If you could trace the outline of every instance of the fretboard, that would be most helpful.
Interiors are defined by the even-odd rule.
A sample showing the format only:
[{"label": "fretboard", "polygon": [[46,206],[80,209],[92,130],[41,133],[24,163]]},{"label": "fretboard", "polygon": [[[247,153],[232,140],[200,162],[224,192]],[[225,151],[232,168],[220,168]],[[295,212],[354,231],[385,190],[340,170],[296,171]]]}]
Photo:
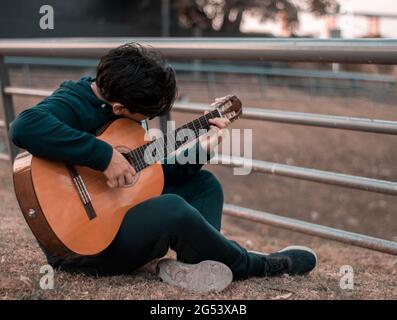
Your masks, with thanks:
[{"label": "fretboard", "polygon": [[[126,159],[134,166],[137,173],[154,163],[163,159],[186,143],[193,141],[206,132],[210,127],[209,119],[221,117],[220,110],[216,109],[182,126],[171,132],[167,132],[160,138],[151,141],[125,154]],[[188,129],[190,130],[183,130]]]}]

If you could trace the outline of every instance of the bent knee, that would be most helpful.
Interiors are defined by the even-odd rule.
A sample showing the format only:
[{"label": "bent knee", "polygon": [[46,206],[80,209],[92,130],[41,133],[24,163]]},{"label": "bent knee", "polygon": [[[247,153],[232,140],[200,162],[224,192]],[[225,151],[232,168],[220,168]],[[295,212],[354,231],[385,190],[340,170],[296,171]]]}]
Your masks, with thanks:
[{"label": "bent knee", "polygon": [[218,179],[212,172],[205,170],[201,170],[196,174],[198,174],[200,179],[204,189],[209,191],[214,197],[220,198],[223,202],[224,195],[222,186]]},{"label": "bent knee", "polygon": [[167,209],[167,219],[166,223],[170,228],[172,230],[178,230],[182,228],[186,228],[188,226],[193,226],[202,219],[201,214],[192,206],[184,199],[178,195],[174,194],[167,194],[164,204]]}]

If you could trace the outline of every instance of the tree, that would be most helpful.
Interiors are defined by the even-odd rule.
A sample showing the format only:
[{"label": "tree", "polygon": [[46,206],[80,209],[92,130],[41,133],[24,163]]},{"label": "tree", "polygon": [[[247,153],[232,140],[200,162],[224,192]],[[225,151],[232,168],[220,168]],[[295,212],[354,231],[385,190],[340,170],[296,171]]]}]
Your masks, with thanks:
[{"label": "tree", "polygon": [[327,14],[335,13],[340,9],[337,0],[173,0],[173,7],[177,12],[180,25],[189,28],[197,28],[208,31],[215,30],[223,34],[238,34],[244,13],[247,12],[259,17],[261,21],[270,20],[275,20],[282,17],[287,25],[292,30],[298,26],[299,21],[298,16],[298,12],[303,11],[307,11],[319,16]]}]

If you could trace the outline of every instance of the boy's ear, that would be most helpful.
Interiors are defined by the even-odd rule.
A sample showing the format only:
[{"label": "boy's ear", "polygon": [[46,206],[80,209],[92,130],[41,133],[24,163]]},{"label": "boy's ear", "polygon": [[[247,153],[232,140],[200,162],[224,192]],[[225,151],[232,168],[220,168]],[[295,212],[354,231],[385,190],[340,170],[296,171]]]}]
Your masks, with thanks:
[{"label": "boy's ear", "polygon": [[122,115],[124,107],[122,104],[118,103],[113,103],[115,104],[112,104],[113,113],[117,115]]}]

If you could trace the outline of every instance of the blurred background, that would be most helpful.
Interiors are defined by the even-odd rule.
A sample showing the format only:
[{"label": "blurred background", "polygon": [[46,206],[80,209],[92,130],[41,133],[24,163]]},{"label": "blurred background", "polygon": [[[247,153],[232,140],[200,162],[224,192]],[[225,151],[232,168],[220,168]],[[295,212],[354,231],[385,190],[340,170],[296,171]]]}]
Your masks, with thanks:
[{"label": "blurred background", "polygon": [[[230,36],[237,37],[256,36],[279,37],[313,37],[318,38],[341,37],[347,38],[368,37],[395,37],[397,32],[397,2],[390,0],[226,0],[135,0],[114,0],[110,2],[103,0],[73,0],[67,1],[16,0],[14,1],[2,1],[0,15],[0,38],[58,37],[141,36],[147,37],[162,36],[206,36]],[[54,8],[56,27],[50,31],[40,29],[38,23],[32,23],[39,15],[39,9],[43,4],[50,5]]]},{"label": "blurred background", "polygon": [[[173,0],[161,1],[149,0],[121,1],[89,0],[45,1],[54,8],[55,26],[53,30],[41,30],[38,23],[41,0],[21,1],[0,2],[0,38],[115,37],[194,37],[339,38],[397,38],[397,2],[393,0],[246,0]],[[231,93],[238,95],[245,107],[250,107],[387,120],[397,120],[396,68],[390,65],[319,63],[303,63],[256,61],[169,60],[176,70],[180,101],[211,103],[214,99]],[[248,176],[234,176],[231,168],[209,165],[208,169],[216,173],[224,185],[226,202],[246,207],[387,239],[397,241],[396,211],[397,197],[298,180],[254,173]],[[293,125],[243,119],[233,124],[234,128],[253,128],[254,159],[393,181],[397,181],[397,142],[395,136]],[[35,57],[6,57],[12,85],[44,89],[54,89],[65,79],[77,80],[84,75],[95,75],[96,60]],[[253,248],[292,242],[307,243],[316,240],[302,235],[227,217],[225,233]],[[17,205],[10,195],[12,188],[10,171],[6,161],[1,161],[0,173],[3,213]],[[13,96],[16,113],[37,103],[41,98]],[[172,118],[181,124],[196,116],[191,114],[172,112]],[[2,132],[0,152],[6,152],[5,136]]]}]

